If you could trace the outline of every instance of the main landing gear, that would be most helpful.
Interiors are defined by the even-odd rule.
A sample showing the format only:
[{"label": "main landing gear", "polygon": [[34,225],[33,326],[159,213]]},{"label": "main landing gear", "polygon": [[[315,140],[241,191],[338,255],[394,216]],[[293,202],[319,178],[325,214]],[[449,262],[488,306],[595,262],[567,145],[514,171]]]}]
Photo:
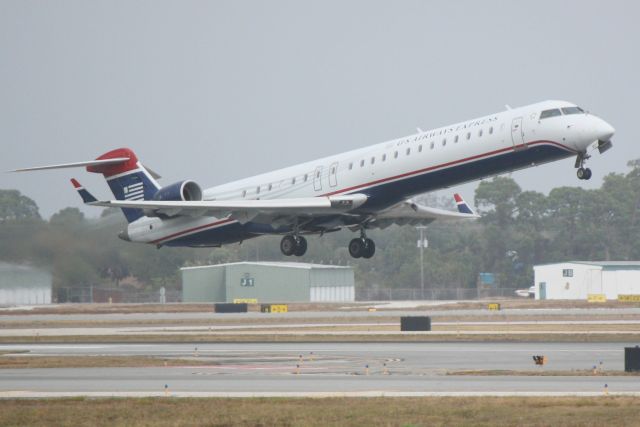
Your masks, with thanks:
[{"label": "main landing gear", "polygon": [[586,153],[579,153],[576,159],[575,166],[577,168],[577,175],[578,179],[583,180],[588,180],[592,177],[592,173],[590,169],[584,167],[586,160],[591,157]]},{"label": "main landing gear", "polygon": [[280,245],[281,252],[286,256],[302,256],[306,253],[307,247],[307,242],[305,238],[301,236],[295,235],[287,235],[282,238]]},{"label": "main landing gear", "polygon": [[375,253],[375,245],[374,241],[366,237],[364,230],[361,230],[361,237],[353,239],[349,242],[348,248],[350,255],[354,258],[363,258],[368,259],[372,257]]}]

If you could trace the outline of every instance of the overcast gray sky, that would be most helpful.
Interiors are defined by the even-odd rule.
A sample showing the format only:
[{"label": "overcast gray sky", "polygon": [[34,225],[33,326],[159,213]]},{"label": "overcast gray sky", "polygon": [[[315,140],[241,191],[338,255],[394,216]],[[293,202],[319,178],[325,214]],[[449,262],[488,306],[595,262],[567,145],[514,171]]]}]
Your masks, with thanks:
[{"label": "overcast gray sky", "polygon": [[[560,185],[597,187],[608,172],[625,172],[627,160],[640,157],[638,114],[640,63],[640,31],[637,22],[640,3],[633,1],[326,1],[59,1],[0,0],[0,171],[32,165],[92,159],[110,149],[123,146],[133,148],[142,161],[163,175],[163,184],[191,177],[204,187],[412,133],[416,127],[429,128],[499,111],[507,104],[517,106],[548,99],[573,101],[610,122],[617,130],[612,150],[589,161],[595,177],[589,182],[577,181],[571,159],[512,174],[523,188],[546,192]],[[79,169],[21,174],[0,173],[0,188],[16,188],[36,201],[46,218],[63,207],[82,205],[67,179],[77,177],[100,197],[112,197],[102,178]],[[471,201],[475,184],[460,188]]]}]

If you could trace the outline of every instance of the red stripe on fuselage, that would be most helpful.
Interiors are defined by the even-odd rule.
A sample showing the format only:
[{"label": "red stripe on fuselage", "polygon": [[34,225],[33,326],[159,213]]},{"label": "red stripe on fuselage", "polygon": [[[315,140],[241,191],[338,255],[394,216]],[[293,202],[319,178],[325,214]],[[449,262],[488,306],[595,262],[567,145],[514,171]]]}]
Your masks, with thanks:
[{"label": "red stripe on fuselage", "polygon": [[236,221],[232,219],[228,218],[221,220],[189,229],[178,232],[150,242],[156,244],[166,240],[196,231],[200,230],[217,225],[221,225],[227,223],[234,222]]},{"label": "red stripe on fuselage", "polygon": [[[491,156],[502,153],[511,151],[515,148],[511,147],[495,150],[491,152],[477,155],[458,160],[453,161],[434,166],[429,167],[410,172],[405,173],[390,177],[377,180],[328,193],[321,195],[324,196],[329,196],[349,192],[354,190],[387,182],[403,178],[428,172],[435,170],[478,159]],[[552,144],[571,152],[576,152],[576,151],[562,144],[552,141],[537,141],[526,144],[528,146],[539,144]]]},{"label": "red stripe on fuselage", "polygon": [[[459,160],[449,162],[401,174],[391,177],[377,180],[329,193],[324,194],[319,197],[329,196],[347,192],[366,187],[407,177],[424,173],[462,163],[511,151],[515,148],[512,146],[507,148],[496,150],[486,153],[469,157]],[[156,244],[162,241],[167,240],[202,229],[213,226],[236,221],[231,219],[225,219],[220,221],[179,232],[173,234],[151,242]],[[528,146],[542,144],[548,144],[555,145],[570,152],[576,152],[576,151],[562,144],[552,141],[537,141],[526,144]]]}]

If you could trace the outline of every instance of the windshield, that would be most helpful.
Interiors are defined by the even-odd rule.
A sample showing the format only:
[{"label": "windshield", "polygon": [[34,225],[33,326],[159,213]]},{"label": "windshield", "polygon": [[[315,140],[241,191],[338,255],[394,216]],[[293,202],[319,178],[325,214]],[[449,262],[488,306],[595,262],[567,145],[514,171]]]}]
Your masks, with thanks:
[{"label": "windshield", "polygon": [[571,107],[566,107],[562,108],[562,112],[566,115],[575,114],[580,114],[584,113],[584,110],[579,107],[575,106]]},{"label": "windshield", "polygon": [[540,117],[540,119],[543,119],[556,116],[560,116],[562,114],[559,109],[548,109],[550,110],[545,110],[541,112]]}]

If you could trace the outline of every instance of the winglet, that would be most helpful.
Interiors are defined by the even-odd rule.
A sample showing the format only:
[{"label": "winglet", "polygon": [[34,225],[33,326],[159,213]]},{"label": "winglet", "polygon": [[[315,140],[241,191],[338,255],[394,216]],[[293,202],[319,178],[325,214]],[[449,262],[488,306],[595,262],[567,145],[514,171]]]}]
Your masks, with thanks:
[{"label": "winglet", "polygon": [[84,203],[87,204],[92,203],[97,201],[97,199],[89,192],[74,178],[72,178],[71,181],[72,184],[81,197]]},{"label": "winglet", "polygon": [[475,215],[473,211],[464,200],[457,192],[455,195],[454,193],[454,198],[457,205],[457,208],[460,213]]}]

